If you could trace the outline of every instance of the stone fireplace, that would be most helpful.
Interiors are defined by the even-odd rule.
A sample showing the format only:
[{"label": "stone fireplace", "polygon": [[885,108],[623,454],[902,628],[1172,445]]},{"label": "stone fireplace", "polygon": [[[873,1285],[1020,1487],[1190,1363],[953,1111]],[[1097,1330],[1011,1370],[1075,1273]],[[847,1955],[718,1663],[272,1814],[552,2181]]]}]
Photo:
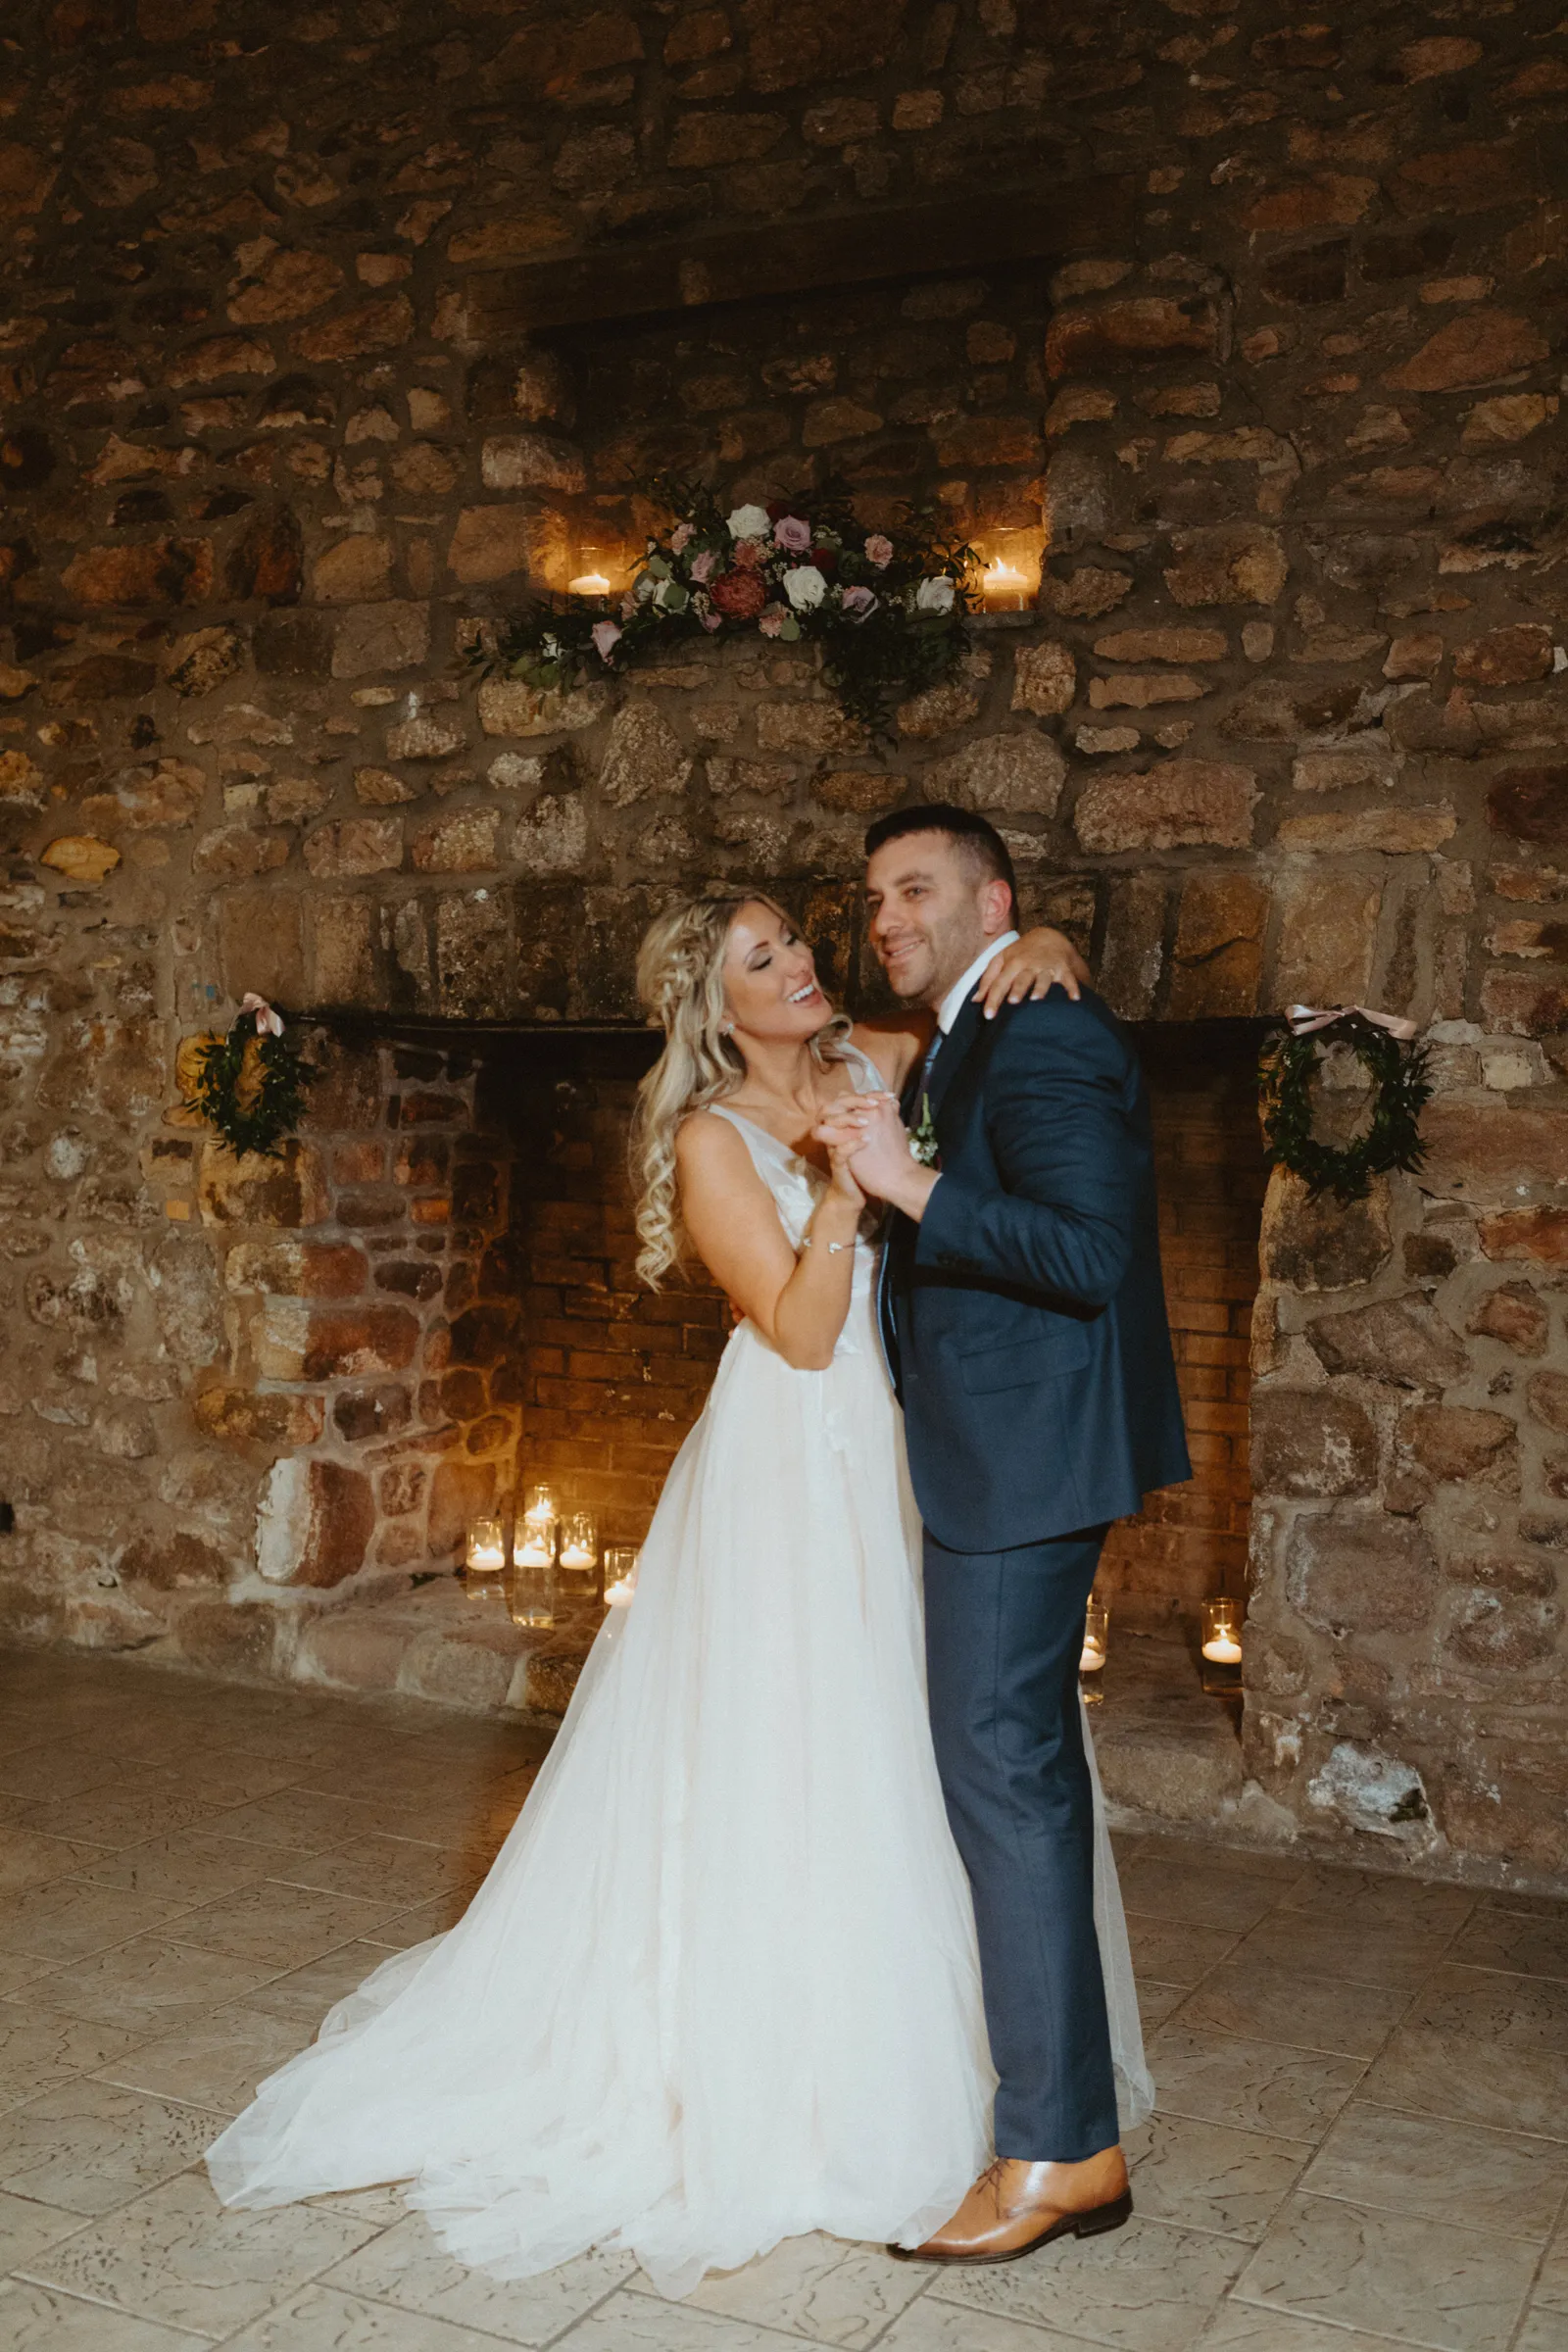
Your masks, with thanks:
[{"label": "stone fireplace", "polygon": [[[35,39],[13,57],[0,186],[10,244],[0,340],[0,1624],[9,1640],[97,1643],[229,1673],[336,1677],[375,1640],[381,1682],[466,1703],[560,1709],[580,1626],[530,1658],[441,1613],[466,1514],[538,1463],[633,1538],[710,1372],[724,1314],[704,1290],[638,1297],[617,1154],[640,1055],[629,979],[637,935],[671,891],[752,875],[795,902],[841,994],[868,990],[853,880],[867,816],[918,795],[983,808],[1008,834],[1031,911],[1072,931],[1143,1050],[1158,1115],[1168,1280],[1199,1478],[1115,1536],[1105,1569],[1119,1657],[1179,1653],[1204,1591],[1249,1592],[1244,1736],[1166,1775],[1172,1813],[1523,1883],[1568,1872],[1568,928],[1560,323],[1567,63],[1552,11],[1385,8],[1343,27],[1284,24],[1250,0],[1140,0],[1120,11],[769,0],[539,12],[522,0],[278,11],[239,40],[208,0],[39,0]],[[982,619],[959,676],[899,709],[890,746],[852,729],[798,650],[683,647],[625,685],[550,696],[465,665],[520,594],[628,561],[661,468],[745,498],[847,484],[868,523],[917,497],[977,544],[1042,551],[1035,608]],[[1261,1182],[1250,1070],[1264,1017],[1296,998],[1410,1012],[1436,1047],[1427,1165],[1348,1213]],[[325,1077],[284,1162],[235,1165],[179,1106],[178,1051],[253,987],[309,1019]],[[1122,1719],[1156,1746],[1169,1728],[1164,1686],[1132,1678]],[[1357,1104],[1334,1069],[1324,1116]]]}]

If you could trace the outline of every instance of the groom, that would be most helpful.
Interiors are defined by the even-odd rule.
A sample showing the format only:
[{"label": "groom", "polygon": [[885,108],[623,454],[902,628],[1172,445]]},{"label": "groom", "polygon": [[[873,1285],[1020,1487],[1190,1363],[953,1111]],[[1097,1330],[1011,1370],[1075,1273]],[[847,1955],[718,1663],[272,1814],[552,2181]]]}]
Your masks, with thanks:
[{"label": "groom", "polygon": [[[1108,1522],[1138,1509],[1144,1493],[1190,1476],[1162,1291],[1147,1101],[1132,1045],[1100,998],[1053,992],[985,1020],[971,995],[987,959],[1015,933],[1015,881],[1004,842],[981,816],[936,804],[882,817],[866,834],[869,937],[897,994],[936,1012],[938,1032],[898,1111],[886,1098],[868,1114],[853,1169],[863,1188],[895,1208],[878,1301],[885,1347],[906,1416],[911,1477],[923,1519],[929,1697],[936,1750],[952,1827],[972,1884],[996,2092],[994,2164],[918,2257],[953,2264],[1014,2259],[1059,2236],[1116,2228],[1130,2213],[1094,1910],[1092,1794],[1076,1691],[1086,1605]],[[858,1115],[853,1098],[821,1130]]]}]

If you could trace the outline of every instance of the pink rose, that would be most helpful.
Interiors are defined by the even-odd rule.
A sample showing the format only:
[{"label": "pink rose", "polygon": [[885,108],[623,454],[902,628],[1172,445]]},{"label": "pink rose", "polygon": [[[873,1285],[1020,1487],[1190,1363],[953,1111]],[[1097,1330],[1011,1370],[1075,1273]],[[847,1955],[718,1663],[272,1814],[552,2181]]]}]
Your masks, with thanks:
[{"label": "pink rose", "polygon": [[698,609],[698,616],[703,627],[710,632],[716,631],[721,625],[721,615],[706,601]]},{"label": "pink rose", "polygon": [[689,522],[683,522],[676,526],[671,536],[670,546],[673,553],[678,554],[682,553],[694,535],[695,526]]},{"label": "pink rose", "polygon": [[689,575],[694,581],[705,583],[709,580],[717,558],[713,551],[702,551],[693,558],[688,567]]},{"label": "pink rose", "polygon": [[842,609],[857,619],[866,618],[875,607],[878,601],[873,591],[865,585],[855,585],[844,590],[842,597]]},{"label": "pink rose", "polygon": [[895,551],[892,541],[880,533],[873,533],[867,537],[864,550],[867,560],[878,569],[884,568],[892,559]]},{"label": "pink rose", "polygon": [[614,646],[620,639],[623,632],[614,621],[603,619],[596,623],[592,631],[592,639],[602,660],[608,663]]},{"label": "pink rose", "polygon": [[732,562],[735,568],[748,571],[760,569],[766,561],[765,550],[760,542],[753,540],[743,540],[736,544],[732,553]]},{"label": "pink rose", "polygon": [[761,632],[771,638],[777,638],[781,633],[786,616],[784,609],[776,605],[771,605],[762,611],[759,618],[759,627]]},{"label": "pink rose", "polygon": [[811,547],[811,530],[808,522],[796,515],[785,515],[775,523],[773,533],[775,543],[791,553],[805,554]]}]

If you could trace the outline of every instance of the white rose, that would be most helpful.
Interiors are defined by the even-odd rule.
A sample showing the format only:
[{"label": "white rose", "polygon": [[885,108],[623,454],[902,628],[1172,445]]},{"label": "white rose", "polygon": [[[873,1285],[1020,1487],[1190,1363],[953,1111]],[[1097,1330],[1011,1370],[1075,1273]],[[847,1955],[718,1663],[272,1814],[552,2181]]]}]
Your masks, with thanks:
[{"label": "white rose", "polygon": [[764,537],[769,529],[769,518],[764,508],[754,503],[738,507],[727,516],[727,527],[733,539],[758,538]]},{"label": "white rose", "polygon": [[944,613],[952,611],[955,597],[955,583],[951,575],[944,573],[923,578],[918,585],[914,601],[917,611]]},{"label": "white rose", "polygon": [[823,601],[827,584],[824,574],[815,566],[808,564],[794,567],[783,574],[783,585],[790,604],[798,611],[806,611],[819,606]]}]

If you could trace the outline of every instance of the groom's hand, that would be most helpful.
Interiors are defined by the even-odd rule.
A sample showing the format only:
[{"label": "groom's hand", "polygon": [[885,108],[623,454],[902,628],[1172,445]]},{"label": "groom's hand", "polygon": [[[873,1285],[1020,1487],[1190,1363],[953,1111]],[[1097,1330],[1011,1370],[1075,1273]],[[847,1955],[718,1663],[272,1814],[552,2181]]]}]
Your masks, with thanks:
[{"label": "groom's hand", "polygon": [[813,1132],[818,1141],[842,1148],[851,1140],[855,1147],[848,1165],[862,1190],[918,1221],[939,1179],[935,1171],[920,1164],[911,1154],[907,1133],[900,1118],[897,1100],[891,1093],[841,1098],[826,1110]]}]

